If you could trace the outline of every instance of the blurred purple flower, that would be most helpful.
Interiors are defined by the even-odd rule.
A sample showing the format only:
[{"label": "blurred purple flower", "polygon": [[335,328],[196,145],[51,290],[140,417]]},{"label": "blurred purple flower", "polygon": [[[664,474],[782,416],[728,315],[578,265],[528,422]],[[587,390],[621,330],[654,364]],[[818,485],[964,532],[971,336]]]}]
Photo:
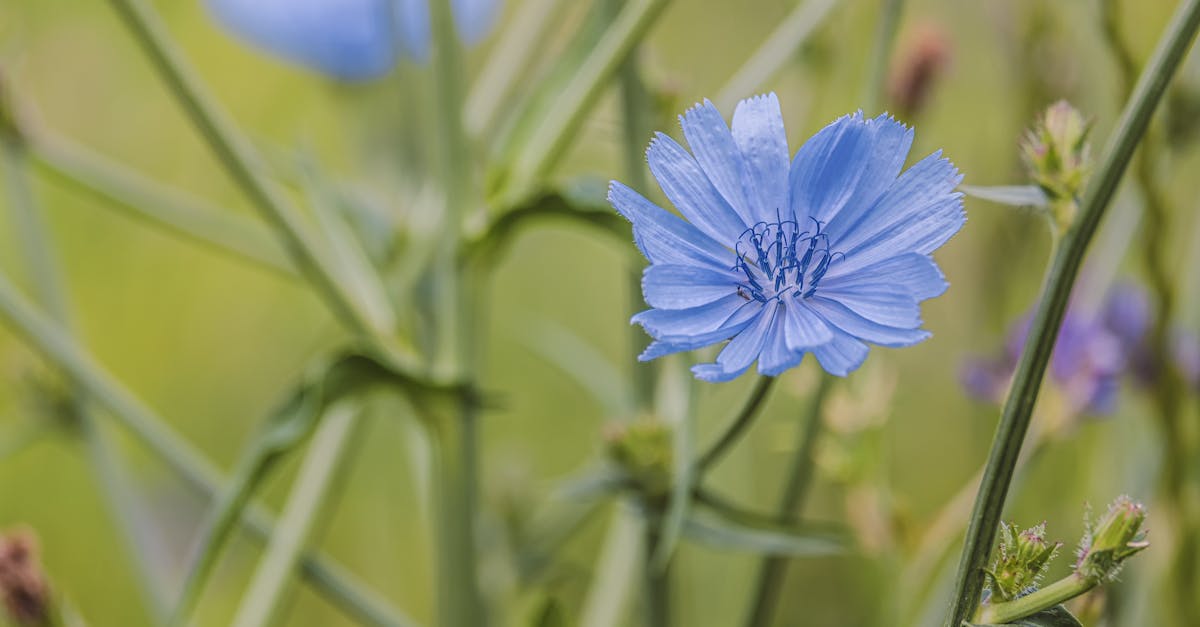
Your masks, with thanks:
[{"label": "blurred purple flower", "polygon": [[1178,331],[1175,335],[1173,343],[1175,360],[1180,373],[1187,384],[1193,391],[1200,393],[1200,338],[1196,334],[1185,331]]},{"label": "blurred purple flower", "polygon": [[[1069,308],[1064,318],[1051,358],[1049,373],[1050,380],[1063,394],[1072,413],[1109,413],[1114,409],[1120,378],[1128,363],[1123,338],[1106,322],[1115,300],[1110,300],[1098,316],[1075,307]],[[1031,326],[1031,316],[1027,315],[1009,333],[1004,352],[996,357],[968,359],[959,378],[969,394],[978,399],[998,403],[1003,403]]]},{"label": "blurred purple flower", "polygon": [[[1150,386],[1157,380],[1158,369],[1147,339],[1153,320],[1152,306],[1145,291],[1135,284],[1121,283],[1112,287],[1100,311],[1090,312],[1073,305],[1067,310],[1052,356],[1049,370],[1050,380],[1064,394],[1071,412],[1105,414],[1114,410],[1121,377],[1128,372],[1140,386]],[[1003,402],[1031,325],[1031,315],[1027,316],[1010,331],[1001,356],[968,358],[961,371],[960,380],[969,395],[979,399],[997,403]],[[1190,387],[1200,390],[1200,336],[1180,331],[1172,335],[1172,356],[1181,375]]]}]

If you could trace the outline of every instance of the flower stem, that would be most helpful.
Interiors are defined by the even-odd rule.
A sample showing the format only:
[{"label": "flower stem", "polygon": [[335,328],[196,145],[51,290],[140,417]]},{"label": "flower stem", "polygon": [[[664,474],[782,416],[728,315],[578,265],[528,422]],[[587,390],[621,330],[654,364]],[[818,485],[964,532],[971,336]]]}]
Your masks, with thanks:
[{"label": "flower stem", "polygon": [[[226,482],[219,470],[190,443],[169,428],[166,421],[123,387],[57,325],[36,310],[16,289],[6,277],[0,274],[0,317],[17,333],[24,337],[34,350],[122,423],[136,438],[194,488],[210,498],[217,498]],[[301,574],[335,605],[361,622],[383,627],[410,624],[384,601],[365,589],[346,570],[311,551],[303,557]],[[268,538],[273,532],[273,521],[261,507],[249,507],[241,522],[258,538]]]},{"label": "flower stem", "polygon": [[1027,595],[1010,601],[992,604],[982,607],[973,622],[984,624],[1006,624],[1024,618],[1053,607],[1087,592],[1100,583],[1097,579],[1085,577],[1077,573],[1072,573],[1066,577]]},{"label": "flower stem", "polygon": [[746,62],[734,73],[718,91],[714,101],[719,111],[731,110],[739,101],[763,86],[783,67],[795,57],[796,53],[831,13],[838,0],[803,0],[784,18]]},{"label": "flower stem", "polygon": [[[433,67],[438,111],[440,172],[445,202],[440,236],[431,273],[435,317],[433,371],[442,378],[474,380],[477,374],[473,319],[468,311],[466,287],[473,284],[459,260],[463,221],[474,197],[470,148],[463,124],[464,74],[450,0],[434,0],[430,5],[433,34]],[[479,585],[475,531],[478,461],[477,409],[473,403],[461,402],[439,407],[428,414],[434,451],[437,576],[438,622],[445,627],[484,627],[488,622]]]},{"label": "flower stem", "polygon": [[487,623],[476,576],[476,553],[474,533],[475,496],[477,489],[477,472],[475,456],[478,436],[474,410],[465,405],[461,407],[442,407],[426,413],[433,450],[435,517],[437,527],[434,532],[437,558],[437,622],[444,627],[484,627]]},{"label": "flower stem", "polygon": [[642,569],[646,619],[646,627],[670,627],[670,564],[659,565],[656,557],[659,552],[659,544],[662,539],[661,526],[652,522],[645,526],[644,555],[645,562]]},{"label": "flower stem", "polygon": [[[638,68],[637,47],[621,65],[619,72],[623,126],[623,157],[627,180],[632,188],[646,194],[648,184],[643,147],[648,142],[653,130],[647,118],[647,111],[650,106],[646,87],[641,78]],[[651,407],[656,377],[656,363],[633,360],[633,387],[636,404],[639,410],[646,410]],[[641,275],[642,259],[640,255],[631,253],[629,257],[631,266],[628,282],[631,307],[634,311],[640,310],[643,299],[641,288]],[[644,342],[644,333],[631,325],[630,334],[633,355],[640,353]],[[615,11],[623,2],[609,0],[608,5]]]},{"label": "flower stem", "polygon": [[946,626],[957,627],[975,610],[982,589],[984,568],[993,543],[1007,493],[1041,383],[1066,307],[1070,292],[1087,248],[1162,95],[1200,26],[1200,0],[1183,0],[1127,103],[1095,175],[1089,183],[1075,224],[1067,230],[1055,255],[1032,324],[1028,342],[1019,362],[1013,385],[1000,419],[973,512],[958,570],[952,608]]},{"label": "flower stem", "polygon": [[350,329],[369,341],[381,360],[400,370],[416,371],[415,360],[390,334],[394,315],[381,320],[351,295],[319,243],[312,234],[302,215],[262,173],[264,168],[256,151],[212,101],[196,76],[170,38],[159,18],[143,0],[109,0],[154,65],[164,82],[190,118],[227,172],[269,224],[274,228],[284,248],[300,273],[306,277],[340,320]]},{"label": "flower stem", "polygon": [[299,559],[314,535],[333,512],[327,505],[352,460],[350,454],[364,419],[360,408],[347,404],[333,407],[317,428],[283,510],[275,533],[271,536],[257,571],[242,598],[241,604],[232,623],[236,627],[265,627],[276,623]]},{"label": "flower stem", "polygon": [[586,113],[598,99],[603,89],[622,63],[662,13],[669,0],[629,0],[560,94],[554,106],[549,109],[549,115],[538,127],[512,165],[513,188],[507,193],[502,204],[508,204],[528,194],[542,176],[557,162],[574,139]]},{"label": "flower stem", "polygon": [[69,186],[99,198],[137,220],[208,248],[244,260],[282,276],[296,277],[291,263],[270,231],[253,217],[232,213],[208,204],[181,191],[159,183],[64,139],[39,133],[30,144],[30,157],[41,172]]},{"label": "flower stem", "polygon": [[[70,392],[70,408],[79,423],[93,468],[110,514],[115,520],[128,550],[132,553],[138,589],[151,616],[158,622],[164,612],[164,593],[151,571],[151,556],[140,540],[141,535],[136,518],[138,507],[121,467],[113,455],[112,447],[102,431],[87,397],[76,384]],[[33,288],[37,291],[40,302],[62,326],[69,331],[70,319],[67,298],[53,254],[53,249],[32,191],[29,186],[27,145],[20,138],[0,138],[0,148],[14,225]]]},{"label": "flower stem", "polygon": [[[813,455],[822,422],[821,410],[834,380],[831,376],[822,374],[817,387],[810,398],[803,422],[797,430],[797,441],[787,482],[778,506],[776,522],[780,524],[791,524],[797,521],[813,477],[814,463]],[[761,564],[751,598],[750,612],[746,622],[747,627],[764,627],[769,624],[777,604],[788,562],[783,556],[770,556],[764,558]]]},{"label": "flower stem", "polygon": [[271,461],[275,458],[255,441],[248,452],[239,463],[225,490],[211,507],[211,512],[202,526],[195,550],[192,564],[185,578],[182,590],[177,600],[168,624],[174,627],[182,627],[189,624],[204,587],[217,563],[222,549],[238,526],[238,522],[245,507],[272,467]]},{"label": "flower stem", "polygon": [[775,377],[760,375],[753,389],[741,409],[722,434],[696,461],[697,472],[698,476],[715,464],[742,435],[756,417],[775,381]]}]

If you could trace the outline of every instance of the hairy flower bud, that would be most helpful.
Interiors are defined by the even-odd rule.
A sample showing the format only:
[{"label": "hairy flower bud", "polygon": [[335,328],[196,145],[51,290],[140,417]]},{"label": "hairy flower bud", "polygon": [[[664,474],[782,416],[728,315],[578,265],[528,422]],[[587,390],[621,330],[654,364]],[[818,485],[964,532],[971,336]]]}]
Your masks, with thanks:
[{"label": "hairy flower bud", "polygon": [[1118,574],[1126,559],[1149,546],[1144,527],[1147,514],[1144,505],[1122,495],[1115,500],[1104,515],[1098,521],[1087,521],[1085,534],[1080,544],[1076,566],[1076,572],[1085,577],[1100,580],[1112,580]]},{"label": "hairy flower bud", "polygon": [[1061,546],[1062,542],[1047,542],[1045,535],[1045,522],[1018,533],[1016,525],[1001,523],[1000,543],[998,553],[988,574],[992,592],[991,599],[998,601],[1007,601],[1020,597],[1035,589],[1038,582]]},{"label": "hairy flower bud", "polygon": [[1092,123],[1066,101],[1059,101],[1047,108],[1033,128],[1028,131],[1021,147],[1022,154],[1033,180],[1046,194],[1050,202],[1050,210],[1056,226],[1061,232],[1071,225],[1077,212],[1078,200],[1091,165],[1090,147],[1088,138]]},{"label": "hairy flower bud", "polygon": [[670,429],[661,422],[646,420],[623,425],[617,425],[606,431],[607,454],[630,478],[642,493],[650,498],[664,497],[669,493],[671,485],[672,453],[672,441]]}]

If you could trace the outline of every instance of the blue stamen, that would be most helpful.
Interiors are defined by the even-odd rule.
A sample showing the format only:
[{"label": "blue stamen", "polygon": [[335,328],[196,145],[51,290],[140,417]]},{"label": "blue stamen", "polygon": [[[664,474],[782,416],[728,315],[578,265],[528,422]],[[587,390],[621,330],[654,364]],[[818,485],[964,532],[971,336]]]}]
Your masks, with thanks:
[{"label": "blue stamen", "polygon": [[734,271],[744,275],[746,281],[738,284],[738,295],[746,299],[764,303],[779,299],[784,292],[790,291],[793,298],[806,298],[814,295],[818,284],[828,271],[831,264],[846,255],[839,252],[831,252],[828,234],[822,232],[823,223],[809,216],[815,227],[815,231],[801,231],[795,215],[785,221],[777,210],[777,222],[760,222],[744,230],[735,245]]}]

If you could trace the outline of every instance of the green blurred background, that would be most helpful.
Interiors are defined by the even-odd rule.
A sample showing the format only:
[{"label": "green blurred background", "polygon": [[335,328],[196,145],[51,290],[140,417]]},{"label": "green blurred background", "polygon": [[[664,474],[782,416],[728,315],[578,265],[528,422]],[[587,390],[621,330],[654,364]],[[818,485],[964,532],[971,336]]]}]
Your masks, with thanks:
[{"label": "green blurred background", "polygon": [[[254,424],[280,399],[311,357],[345,339],[320,303],[296,283],[164,234],[50,180],[38,177],[35,190],[47,214],[82,341],[108,369],[221,466],[229,468]],[[998,410],[968,399],[956,380],[964,356],[994,352],[1008,326],[1034,302],[1050,239],[1038,216],[967,199],[967,227],[936,255],[952,288],[923,308],[934,339],[905,350],[874,349],[866,367],[838,391],[853,408],[865,395],[883,394],[881,410],[862,410],[886,419],[865,468],[855,468],[898,515],[878,532],[882,548],[859,555],[792,562],[778,625],[894,625],[885,610],[903,566],[889,547],[906,546],[983,462]],[[504,406],[484,418],[485,531],[499,529],[501,508],[531,509],[557,480],[595,461],[601,454],[605,407],[544,354],[563,343],[547,339],[546,328],[583,338],[620,372],[629,372],[628,243],[553,223],[520,236],[498,270],[491,291],[485,387],[502,392]],[[949,59],[924,109],[907,120],[917,128],[914,160],[940,147],[974,185],[1024,182],[1015,146],[1038,109],[1063,96],[1095,119],[1097,149],[1112,126],[1120,97],[1111,58],[1102,47],[1097,2],[913,0],[906,5],[893,62],[899,65],[919,34],[934,29],[948,41]],[[43,126],[149,175],[238,212],[250,212],[104,2],[8,0],[0,5],[0,66]],[[236,121],[270,154],[310,153],[335,178],[399,217],[413,211],[421,166],[413,161],[430,108],[427,72],[408,63],[377,84],[343,86],[259,54],[220,31],[199,1],[155,3],[182,47]],[[24,524],[36,531],[53,585],[94,625],[148,625],[118,533],[103,506],[79,437],[61,429],[0,462],[0,529]],[[433,613],[430,532],[421,495],[423,443],[410,415],[380,403],[320,546],[424,624]],[[1082,503],[1102,504],[1123,491],[1153,503],[1158,441],[1147,398],[1127,389],[1116,415],[1085,424],[1036,460],[1010,500],[1010,516],[1026,524],[1049,519],[1051,536],[1071,543],[1080,533]],[[679,0],[667,8],[639,57],[648,84],[669,91],[673,112],[717,91],[794,4],[783,0],[735,2]],[[834,117],[859,108],[880,3],[846,0],[786,67],[761,88],[779,93],[793,148]],[[808,364],[786,376],[757,426],[714,475],[714,486],[752,507],[771,508],[787,462],[788,442],[814,375]],[[106,420],[145,500],[149,542],[160,556],[164,581],[175,586],[204,504],[168,470]],[[675,567],[678,625],[729,625],[740,621],[756,557],[683,545]],[[1196,283],[1186,252],[1195,247],[1197,150],[1172,151],[1164,190],[1177,210],[1169,246],[1186,318],[1197,328]],[[611,93],[592,114],[558,175],[621,178],[619,108]],[[17,337],[0,328],[0,428],[30,417],[36,382],[51,377]],[[205,597],[202,623],[225,624],[252,571],[260,548],[243,537],[232,545]],[[870,519],[858,490],[837,481],[837,463],[825,464],[806,512],[819,520]],[[555,585],[568,610],[578,608],[608,518],[597,515],[567,552],[577,567]],[[1123,2],[1124,25],[1144,60],[1170,12],[1171,2]],[[699,387],[700,434],[711,437],[748,389],[748,377],[731,385]],[[349,620],[300,585],[287,625],[342,625]],[[1119,588],[1149,577],[1171,553],[1167,538],[1125,574]],[[9,220],[0,217],[0,267],[13,278],[23,273]],[[1118,237],[1103,233],[1091,251],[1137,275],[1136,254],[1122,261]],[[570,38],[586,7],[567,8],[541,61]],[[263,499],[278,508],[294,471],[295,458],[269,482]],[[520,598],[506,607],[510,624],[527,624]],[[469,53],[477,72],[498,35]],[[1200,85],[1200,59],[1191,59],[1182,81]],[[1137,198],[1126,191],[1113,214],[1137,211]],[[501,588],[504,567],[496,565],[484,575]],[[498,31],[512,28],[513,0]],[[829,438],[823,460],[837,458]]]}]

